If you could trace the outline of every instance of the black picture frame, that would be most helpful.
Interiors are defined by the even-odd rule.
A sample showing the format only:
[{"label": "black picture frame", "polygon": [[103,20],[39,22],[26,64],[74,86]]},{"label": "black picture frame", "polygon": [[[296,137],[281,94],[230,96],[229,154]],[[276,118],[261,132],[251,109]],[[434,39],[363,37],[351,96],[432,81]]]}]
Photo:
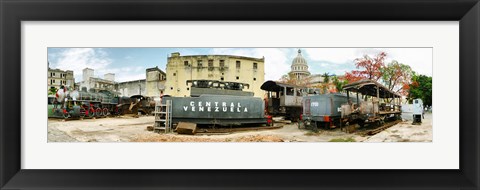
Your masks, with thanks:
[{"label": "black picture frame", "polygon": [[[0,0],[0,56],[1,60],[0,69],[1,76],[0,95],[0,134],[1,138],[0,151],[0,189],[7,189],[214,189],[398,189],[480,189],[479,149],[479,80],[479,54],[480,6],[477,0],[281,0],[137,0]],[[347,21],[373,20],[378,21],[443,21],[460,21],[460,100],[443,100],[447,101],[459,101],[460,107],[460,115],[460,170],[454,170],[32,170],[20,169],[21,149],[21,95],[21,21],[75,21],[77,20],[129,21],[152,20],[235,20],[251,21],[256,20],[275,21],[279,20],[288,21],[316,20]],[[311,161],[306,158],[299,161]]]}]

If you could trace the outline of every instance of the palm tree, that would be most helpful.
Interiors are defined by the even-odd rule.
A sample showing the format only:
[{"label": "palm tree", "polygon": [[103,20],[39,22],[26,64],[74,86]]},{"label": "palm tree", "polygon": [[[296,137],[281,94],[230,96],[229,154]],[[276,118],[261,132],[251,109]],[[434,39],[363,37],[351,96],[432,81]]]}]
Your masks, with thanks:
[{"label": "palm tree", "polygon": [[328,72],[325,73],[321,75],[323,78],[323,89],[324,93],[327,93],[328,88],[330,81],[330,76]]},{"label": "palm tree", "polygon": [[330,76],[328,72],[324,73],[323,75],[320,75],[323,77],[323,81],[326,85],[327,84],[330,82]]}]

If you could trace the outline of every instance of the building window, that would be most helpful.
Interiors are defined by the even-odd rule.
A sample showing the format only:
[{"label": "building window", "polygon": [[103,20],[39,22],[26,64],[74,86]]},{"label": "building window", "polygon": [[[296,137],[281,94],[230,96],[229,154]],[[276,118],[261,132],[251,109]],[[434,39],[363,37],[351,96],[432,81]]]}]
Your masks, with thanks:
[{"label": "building window", "polygon": [[189,66],[189,65],[188,61],[184,61],[184,66]]},{"label": "building window", "polygon": [[190,88],[185,89],[188,91],[189,89]]},{"label": "building window", "polygon": [[225,61],[224,60],[220,60],[220,66],[222,69],[225,65]]},{"label": "building window", "polygon": [[173,76],[176,76],[176,73],[173,73]]},{"label": "building window", "polygon": [[200,68],[204,67],[203,66],[202,60],[197,60],[197,66]]},{"label": "building window", "polygon": [[171,87],[171,90],[173,90],[173,87]]},{"label": "building window", "polygon": [[253,78],[254,81],[256,81],[256,78]]},{"label": "building window", "polygon": [[253,63],[253,69],[257,69],[257,63]]},{"label": "building window", "polygon": [[241,65],[241,62],[240,61],[236,61],[236,68],[239,69],[240,69]]},{"label": "building window", "polygon": [[237,76],[236,79],[239,80],[239,76]]},{"label": "building window", "polygon": [[50,77],[54,76],[53,75],[53,73],[50,73]]},{"label": "building window", "polygon": [[224,79],[224,77],[221,77],[221,81],[225,80]]},{"label": "building window", "polygon": [[55,80],[53,80],[53,83],[55,83]]},{"label": "building window", "polygon": [[214,65],[213,67],[213,60],[208,60],[208,67],[209,69],[213,69]]},{"label": "building window", "polygon": [[50,84],[53,84],[53,80],[50,80]]}]

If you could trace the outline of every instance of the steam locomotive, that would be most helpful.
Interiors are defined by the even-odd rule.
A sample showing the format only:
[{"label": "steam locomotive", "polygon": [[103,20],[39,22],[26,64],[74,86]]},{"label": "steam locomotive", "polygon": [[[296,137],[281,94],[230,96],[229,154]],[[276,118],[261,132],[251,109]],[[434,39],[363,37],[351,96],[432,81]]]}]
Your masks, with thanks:
[{"label": "steam locomotive", "polygon": [[74,90],[70,92],[62,86],[57,92],[55,96],[50,96],[48,99],[48,116],[55,118],[84,118],[103,117],[111,115],[121,115],[129,113],[134,113],[141,112],[145,114],[150,114],[154,108],[154,104],[150,98],[139,95],[136,95],[131,97],[119,96],[117,93],[106,90],[101,90],[95,93],[92,89],[89,93],[84,87],[82,91]]}]

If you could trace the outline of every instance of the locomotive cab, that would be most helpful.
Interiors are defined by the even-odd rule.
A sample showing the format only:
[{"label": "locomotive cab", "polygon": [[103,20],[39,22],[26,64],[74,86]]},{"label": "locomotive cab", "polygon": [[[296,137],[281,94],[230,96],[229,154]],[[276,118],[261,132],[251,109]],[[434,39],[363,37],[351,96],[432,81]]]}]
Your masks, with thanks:
[{"label": "locomotive cab", "polygon": [[273,115],[285,116],[286,119],[290,119],[294,121],[298,120],[300,116],[302,108],[302,100],[304,93],[305,87],[303,87],[271,81],[266,81],[261,87],[261,89],[267,91],[266,98],[267,103],[268,101],[267,108],[267,113]]}]

